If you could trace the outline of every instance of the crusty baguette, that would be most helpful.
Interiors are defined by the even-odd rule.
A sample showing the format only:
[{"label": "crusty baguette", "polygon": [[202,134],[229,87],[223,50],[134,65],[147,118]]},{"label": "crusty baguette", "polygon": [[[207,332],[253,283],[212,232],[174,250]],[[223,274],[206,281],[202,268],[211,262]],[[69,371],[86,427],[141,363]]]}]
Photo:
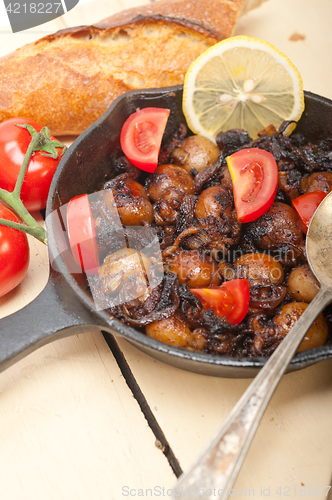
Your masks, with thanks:
[{"label": "crusty baguette", "polygon": [[163,87],[182,83],[186,71],[191,62],[210,46],[231,35],[237,19],[247,0],[161,0],[150,4],[121,12],[93,26],[85,26],[63,30],[25,46],[0,60],[0,121],[17,116],[31,118],[49,127],[53,135],[79,134],[98,118],[115,98],[128,90],[140,88]]}]

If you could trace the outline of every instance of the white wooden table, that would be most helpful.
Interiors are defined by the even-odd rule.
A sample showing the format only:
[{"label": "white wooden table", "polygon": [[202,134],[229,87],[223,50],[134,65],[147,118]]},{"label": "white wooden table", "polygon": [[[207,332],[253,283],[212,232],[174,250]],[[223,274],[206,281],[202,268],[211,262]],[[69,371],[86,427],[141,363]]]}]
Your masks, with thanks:
[{"label": "white wooden table", "polygon": [[[41,348],[0,375],[0,500],[119,500],[126,497],[167,498],[176,480],[174,470],[187,468],[220,424],[249,384],[250,380],[219,379],[185,372],[154,360],[120,339],[117,343],[141,392],[141,397],[134,397],[114,356],[100,332],[66,338]],[[234,497],[296,498],[325,496],[332,470],[332,359],[284,377],[267,410],[235,486]],[[234,33],[265,39],[287,54],[302,74],[305,89],[332,98],[332,0],[270,0],[241,19]],[[9,27],[0,30],[0,55],[63,27],[96,22],[116,11],[144,2],[140,0],[98,0],[93,3],[78,7],[61,18],[32,30],[12,35]],[[10,314],[32,300],[44,288],[48,274],[47,249],[33,241],[29,274],[18,288],[0,300],[0,317]],[[139,403],[149,407],[149,424],[142,412]],[[304,35],[304,40],[290,41],[293,33]]]}]

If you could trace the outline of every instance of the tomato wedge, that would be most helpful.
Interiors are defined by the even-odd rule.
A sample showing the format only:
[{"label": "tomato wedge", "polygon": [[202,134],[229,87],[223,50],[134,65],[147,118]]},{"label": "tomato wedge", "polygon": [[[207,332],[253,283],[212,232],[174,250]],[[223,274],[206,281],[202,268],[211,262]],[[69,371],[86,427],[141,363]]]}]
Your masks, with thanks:
[{"label": "tomato wedge", "polygon": [[216,315],[226,317],[226,320],[232,325],[238,324],[243,320],[247,313],[250,299],[249,282],[245,279],[236,279],[224,283],[219,287],[192,289],[189,290],[201,301],[204,310],[212,309]]},{"label": "tomato wedge", "polygon": [[316,191],[310,192],[293,199],[292,203],[298,214],[300,216],[299,225],[302,231],[306,234],[312,217],[314,213],[322,201],[328,194],[323,191],[318,190]]},{"label": "tomato wedge", "polygon": [[67,207],[67,227],[68,237],[72,253],[76,261],[80,266],[83,271],[87,274],[98,274],[99,262],[98,249],[96,239],[95,223],[92,215],[88,195],[84,194],[76,197],[70,200]]},{"label": "tomato wedge", "polygon": [[145,171],[152,172],[156,169],[163,135],[170,112],[170,110],[162,108],[154,108],[150,107],[139,110],[134,113],[127,119],[122,128],[120,136],[120,142],[123,152],[132,164]]},{"label": "tomato wedge", "polygon": [[232,179],[233,185],[234,201],[238,219],[244,223],[250,222],[256,219],[268,211],[272,204],[276,194],[278,182],[278,170],[276,162],[272,154],[264,150],[256,148],[250,148],[241,150],[226,158]]}]

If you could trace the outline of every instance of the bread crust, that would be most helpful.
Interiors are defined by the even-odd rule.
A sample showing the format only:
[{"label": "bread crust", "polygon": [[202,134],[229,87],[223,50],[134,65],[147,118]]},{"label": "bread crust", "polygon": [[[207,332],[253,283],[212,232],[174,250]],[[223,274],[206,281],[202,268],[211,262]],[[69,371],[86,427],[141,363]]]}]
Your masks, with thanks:
[{"label": "bread crust", "polygon": [[102,21],[94,26],[85,26],[63,30],[25,46],[0,60],[0,121],[17,116],[29,118],[49,127],[53,135],[76,135],[81,133],[103,113],[115,98],[127,91],[140,88],[165,87],[182,83],[189,65],[199,54],[218,41],[230,36],[245,0],[192,0],[188,2],[181,0],[162,0],[151,4],[124,11]]},{"label": "bread crust", "polygon": [[201,0],[159,0],[159,1],[134,8],[125,10],[101,21],[97,26],[105,28],[109,28],[132,22],[141,17],[160,17],[166,19],[176,20],[194,28],[211,36],[216,37],[219,41],[230,36],[246,0],[209,0],[205,1]]}]

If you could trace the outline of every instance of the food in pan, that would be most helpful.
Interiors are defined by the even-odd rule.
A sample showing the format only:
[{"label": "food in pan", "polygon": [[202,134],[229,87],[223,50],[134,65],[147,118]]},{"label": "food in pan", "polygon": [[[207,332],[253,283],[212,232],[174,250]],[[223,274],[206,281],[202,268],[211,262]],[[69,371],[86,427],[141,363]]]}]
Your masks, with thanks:
[{"label": "food in pan", "polygon": [[[315,144],[307,143],[301,135],[294,133],[289,137],[282,133],[290,123],[286,122],[277,130],[270,126],[254,140],[245,131],[237,129],[217,134],[216,145],[199,136],[188,136],[186,126],[181,123],[178,133],[160,151],[158,168],[152,173],[145,173],[131,164],[125,156],[119,157],[112,166],[115,177],[106,181],[98,199],[91,203],[100,261],[99,273],[88,274],[88,282],[94,297],[112,315],[157,340],[183,348],[220,355],[239,357],[269,356],[289,331],[317,292],[318,284],[307,264],[305,253],[305,234],[299,225],[299,214],[295,209],[296,199],[311,192],[331,190],[332,156],[332,139],[321,140]],[[240,222],[234,202],[234,188],[228,164],[239,151],[249,151],[249,157],[253,149],[271,154],[274,158],[278,172],[276,193],[272,204],[250,222]],[[332,315],[329,307],[316,320],[298,350],[309,349],[331,341]],[[253,199],[262,180],[252,168]],[[146,286],[152,278],[158,278],[154,287]],[[158,247],[151,246],[154,236],[158,239]],[[203,167],[199,160],[202,156],[208,159]],[[255,164],[264,169],[264,164],[255,160]],[[196,158],[199,169],[193,168]]]},{"label": "food in pan", "polygon": [[162,0],[121,12],[92,26],[82,26],[63,30],[27,45],[0,60],[0,122],[16,116],[30,118],[48,127],[55,136],[66,134],[79,135],[100,116],[115,98],[129,90],[143,88],[165,87],[182,83],[189,65],[198,55],[217,42],[230,36],[240,14],[262,2],[258,0],[170,0]]},{"label": "food in pan", "polygon": [[[191,127],[195,130],[191,117],[197,118],[202,135],[190,135],[183,123],[169,144],[164,145],[157,162],[150,162],[151,151],[156,156],[165,122],[155,130],[160,140],[154,140],[152,107],[137,111],[126,120],[120,136],[125,155],[112,166],[115,177],[107,181],[98,201],[90,203],[97,237],[90,235],[100,249],[101,264],[98,273],[94,265],[90,270],[77,255],[81,238],[70,241],[76,259],[87,273],[89,285],[98,307],[108,309],[112,315],[137,328],[144,328],[148,336],[179,347],[234,356],[267,356],[273,351],[304,309],[287,291],[287,280],[292,268],[296,268],[288,287],[294,292],[301,279],[296,278],[306,264],[303,230],[298,225],[299,214],[304,228],[307,215],[298,203],[296,212],[291,203],[293,198],[299,198],[310,183],[306,178],[306,149],[316,152],[316,146],[304,146],[302,137],[286,138],[295,125],[293,119],[301,116],[304,104],[301,75],[286,57],[269,44],[247,37],[237,37],[219,43],[205,52],[190,67],[185,80],[183,95],[183,110]],[[328,336],[328,324],[321,316],[299,348],[324,344]],[[299,285],[299,294],[308,297],[316,292],[317,284],[313,276],[309,292]],[[224,102],[230,80],[240,97]],[[276,78],[262,78],[262,59],[268,69],[274,68]],[[248,101],[256,105],[257,91],[261,98],[261,122]],[[240,128],[225,131],[219,117],[225,117]],[[242,127],[243,123],[253,123],[254,139]],[[228,57],[229,52],[238,56],[230,70]],[[289,119],[282,122],[278,131],[271,123],[279,123],[283,116]],[[217,121],[219,134],[213,128],[211,137],[210,125]],[[268,126],[262,131],[256,130],[259,123]],[[141,169],[152,173],[142,176]],[[214,82],[210,76],[219,72]],[[158,114],[166,114],[167,110],[159,110]],[[86,246],[82,235],[82,249]]]}]

